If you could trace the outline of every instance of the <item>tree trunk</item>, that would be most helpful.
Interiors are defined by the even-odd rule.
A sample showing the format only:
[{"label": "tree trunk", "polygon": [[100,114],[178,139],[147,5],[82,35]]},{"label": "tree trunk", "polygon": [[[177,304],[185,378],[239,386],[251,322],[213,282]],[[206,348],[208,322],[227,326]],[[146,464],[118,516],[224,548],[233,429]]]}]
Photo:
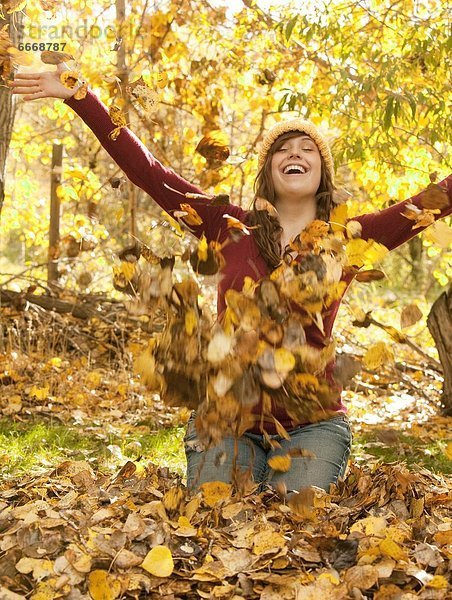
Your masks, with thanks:
[{"label": "tree trunk", "polygon": [[444,375],[444,382],[442,394],[443,413],[452,417],[452,284],[447,292],[440,295],[434,303],[427,318],[427,326],[435,342],[443,369]]},{"label": "tree trunk", "polygon": [[423,249],[423,245],[422,240],[418,235],[408,242],[408,247],[412,264],[411,271],[411,276],[413,280],[414,285],[419,289],[423,289],[424,277],[424,264],[422,259]]},{"label": "tree trunk", "polygon": [[63,146],[60,144],[53,144],[51,168],[51,186],[50,209],[49,238],[48,254],[47,277],[48,286],[58,281],[59,276],[58,263],[60,235],[60,199],[57,193],[57,188],[61,181],[62,167],[62,162]]},{"label": "tree trunk", "polygon": [[[126,44],[127,40],[125,31],[126,21],[126,4],[125,0],[116,0],[116,17],[119,27],[119,35],[123,40],[117,52],[117,64],[118,74],[124,91],[129,84],[129,72],[126,57],[127,51]],[[129,208],[129,233],[134,239],[137,233],[136,220],[136,189],[133,183],[127,180]],[[130,115],[127,97],[125,96],[126,102],[123,108],[123,113],[127,123],[130,123]]]},{"label": "tree trunk", "polygon": [[[5,191],[5,174],[6,160],[11,139],[12,132],[15,113],[15,101],[11,92],[4,84],[3,80],[0,80],[2,84],[0,87],[0,217],[4,201]],[[5,19],[0,18],[0,30],[6,25],[9,25],[8,31],[11,41],[16,46],[23,38],[23,16],[22,11],[10,14],[5,14]]]}]

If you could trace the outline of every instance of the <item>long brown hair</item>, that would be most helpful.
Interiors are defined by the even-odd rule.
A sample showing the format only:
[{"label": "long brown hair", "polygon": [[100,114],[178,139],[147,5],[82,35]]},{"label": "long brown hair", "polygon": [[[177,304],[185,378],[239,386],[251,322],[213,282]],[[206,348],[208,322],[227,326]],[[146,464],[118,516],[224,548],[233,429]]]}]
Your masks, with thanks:
[{"label": "long brown hair", "polygon": [[[300,131],[291,131],[283,134],[275,140],[268,153],[264,163],[256,178],[254,185],[255,194],[248,220],[250,224],[259,226],[253,232],[256,242],[263,257],[270,269],[275,269],[281,262],[282,257],[281,246],[281,240],[282,228],[278,218],[269,214],[268,210],[258,210],[256,206],[256,198],[263,198],[275,206],[276,200],[276,195],[271,172],[271,163],[273,155],[280,149],[287,140],[300,135]],[[326,169],[323,157],[321,155],[321,178],[319,187],[316,194],[317,205],[316,218],[325,221],[329,220],[332,207],[334,186],[330,172]]]}]

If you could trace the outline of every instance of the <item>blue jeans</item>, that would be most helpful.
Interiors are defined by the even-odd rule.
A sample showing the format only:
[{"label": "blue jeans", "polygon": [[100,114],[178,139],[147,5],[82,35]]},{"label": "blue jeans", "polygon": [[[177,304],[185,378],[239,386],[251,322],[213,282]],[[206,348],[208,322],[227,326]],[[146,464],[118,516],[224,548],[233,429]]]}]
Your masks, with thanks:
[{"label": "blue jeans", "polygon": [[[267,484],[273,488],[285,484],[287,492],[296,491],[303,487],[315,485],[328,491],[331,483],[335,483],[344,474],[350,453],[352,435],[347,417],[341,414],[331,419],[299,427],[288,432],[291,439],[287,440],[276,434],[267,436],[280,443],[281,448],[273,449],[263,435],[246,432],[241,438],[225,437],[217,446],[204,450],[198,445],[195,421],[196,414],[192,413],[188,423],[184,443],[187,462],[187,488],[194,494],[202,483],[216,481],[232,483],[234,466],[237,471],[249,471],[255,484],[261,484],[261,489]],[[305,449],[316,456],[307,457],[293,456],[290,469],[286,472],[275,471],[270,468],[267,461],[274,456],[285,455],[298,449]]]}]

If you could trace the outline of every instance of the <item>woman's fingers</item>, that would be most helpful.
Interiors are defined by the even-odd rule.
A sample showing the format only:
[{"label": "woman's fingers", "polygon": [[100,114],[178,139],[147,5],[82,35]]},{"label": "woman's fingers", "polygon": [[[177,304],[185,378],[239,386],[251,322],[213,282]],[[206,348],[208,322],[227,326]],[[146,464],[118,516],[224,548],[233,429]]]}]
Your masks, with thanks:
[{"label": "woman's fingers", "polygon": [[36,78],[32,80],[16,81],[17,80],[8,81],[8,85],[11,87],[15,87],[17,89],[19,85],[22,88],[32,87],[38,85],[38,81]]},{"label": "woman's fingers", "polygon": [[41,73],[32,73],[28,72],[26,73],[20,72],[16,72],[14,75],[14,79],[22,79],[26,80],[33,79],[37,79],[40,77]]},{"label": "woman's fingers", "polygon": [[40,91],[32,94],[28,94],[22,97],[24,101],[39,99],[40,98],[46,98],[49,96],[44,92]]},{"label": "woman's fingers", "polygon": [[41,87],[39,85],[35,84],[35,85],[24,87],[26,86],[16,87],[14,88],[13,92],[19,94],[33,93],[42,91]]}]

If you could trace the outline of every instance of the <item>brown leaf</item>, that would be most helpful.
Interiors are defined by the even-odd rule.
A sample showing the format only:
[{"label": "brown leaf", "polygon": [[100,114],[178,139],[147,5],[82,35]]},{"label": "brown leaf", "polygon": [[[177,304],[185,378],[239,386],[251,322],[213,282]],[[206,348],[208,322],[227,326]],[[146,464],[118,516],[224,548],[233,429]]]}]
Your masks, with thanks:
[{"label": "brown leaf", "polygon": [[441,209],[445,208],[449,205],[449,201],[447,191],[443,188],[437,184],[432,182],[428,185],[426,189],[420,193],[420,201],[423,208],[428,209]]},{"label": "brown leaf", "polygon": [[198,144],[195,150],[197,152],[207,159],[222,162],[226,160],[230,155],[230,151],[228,145],[228,138],[221,130],[213,130],[205,135]]},{"label": "brown leaf", "polygon": [[367,282],[376,281],[386,278],[385,274],[380,270],[374,269],[363,271],[359,271],[355,277],[356,281],[361,282]]},{"label": "brown leaf", "polygon": [[422,318],[423,314],[422,312],[416,304],[411,304],[404,307],[401,313],[400,321],[401,325],[401,328],[405,328],[409,327],[417,322]]},{"label": "brown leaf", "polygon": [[64,52],[50,51],[42,51],[40,57],[42,62],[46,64],[58,65],[58,64],[62,63],[67,60],[75,60],[75,58],[70,54]]}]

